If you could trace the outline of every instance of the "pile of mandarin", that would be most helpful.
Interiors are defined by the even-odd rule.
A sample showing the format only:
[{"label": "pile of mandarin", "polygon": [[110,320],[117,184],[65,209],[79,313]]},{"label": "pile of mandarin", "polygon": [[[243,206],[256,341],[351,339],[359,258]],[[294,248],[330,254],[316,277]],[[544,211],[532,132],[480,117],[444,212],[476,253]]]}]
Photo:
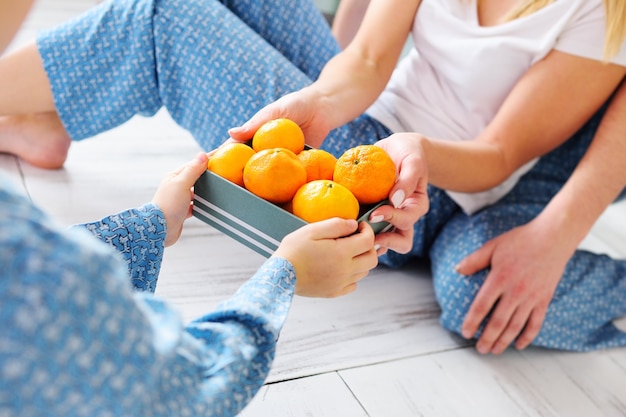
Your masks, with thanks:
[{"label": "pile of mandarin", "polygon": [[338,158],[321,149],[305,148],[305,137],[300,127],[293,121],[283,118],[268,121],[256,131],[250,144],[240,143],[228,143],[215,150],[208,161],[208,170],[246,189],[261,198],[278,205],[309,223],[335,217],[357,220],[361,208],[385,200],[396,180],[396,167],[389,155],[380,147],[373,145],[361,145],[348,150]]}]

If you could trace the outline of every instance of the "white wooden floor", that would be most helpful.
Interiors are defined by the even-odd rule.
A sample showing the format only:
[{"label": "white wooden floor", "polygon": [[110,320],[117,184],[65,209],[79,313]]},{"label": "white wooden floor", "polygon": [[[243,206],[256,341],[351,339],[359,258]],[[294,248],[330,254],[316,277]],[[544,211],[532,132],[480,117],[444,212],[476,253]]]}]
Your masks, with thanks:
[{"label": "white wooden floor", "polygon": [[[444,331],[438,324],[438,310],[426,265],[415,264],[401,271],[377,270],[364,280],[356,292],[345,297],[333,300],[296,298],[286,326],[280,338],[276,361],[267,383],[241,417],[310,416],[314,417],[513,416],[626,416],[626,349],[580,354],[531,349],[520,352],[511,350],[500,356],[481,356],[466,342]],[[72,146],[65,168],[57,171],[38,170],[7,155],[0,155],[0,169],[10,175],[33,199],[66,224],[90,220],[148,201],[164,173],[191,159],[200,150],[190,136],[174,124],[165,111],[150,119],[137,118],[114,130]],[[157,292],[179,308],[182,316],[188,320],[207,311],[233,292],[264,261],[261,256],[195,219],[190,219],[179,243],[167,251]],[[626,258],[626,204],[610,208],[585,243],[587,247]],[[35,30],[52,25],[94,4],[97,0],[40,0],[13,47],[32,39]]]}]

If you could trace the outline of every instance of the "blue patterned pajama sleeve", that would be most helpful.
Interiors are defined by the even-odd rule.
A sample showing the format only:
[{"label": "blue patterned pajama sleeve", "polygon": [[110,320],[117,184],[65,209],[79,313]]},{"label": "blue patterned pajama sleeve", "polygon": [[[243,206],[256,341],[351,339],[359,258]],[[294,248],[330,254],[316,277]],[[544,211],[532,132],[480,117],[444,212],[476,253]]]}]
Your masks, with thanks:
[{"label": "blue patterned pajama sleeve", "polygon": [[273,360],[278,335],[285,321],[294,292],[295,273],[290,263],[281,259],[270,259],[234,295],[205,316],[184,325],[173,309],[153,295],[159,271],[165,234],[164,218],[159,208],[151,204],[68,230],[58,226],[27,199],[10,188],[6,179],[2,179],[0,190],[0,327],[0,417],[61,416],[163,416],[234,416],[252,399],[265,380]]}]

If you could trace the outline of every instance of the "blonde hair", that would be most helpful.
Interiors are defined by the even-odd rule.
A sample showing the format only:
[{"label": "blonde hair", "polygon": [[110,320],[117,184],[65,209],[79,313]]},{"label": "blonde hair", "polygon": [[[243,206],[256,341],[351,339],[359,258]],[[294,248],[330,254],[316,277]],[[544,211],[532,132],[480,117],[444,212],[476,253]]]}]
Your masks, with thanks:
[{"label": "blonde hair", "polygon": [[[626,37],[626,1],[622,0],[603,0],[605,8],[606,20],[606,30],[604,50],[604,60],[608,61],[618,53]],[[556,0],[526,0],[505,18],[505,21],[516,19],[529,15],[554,2]]]}]

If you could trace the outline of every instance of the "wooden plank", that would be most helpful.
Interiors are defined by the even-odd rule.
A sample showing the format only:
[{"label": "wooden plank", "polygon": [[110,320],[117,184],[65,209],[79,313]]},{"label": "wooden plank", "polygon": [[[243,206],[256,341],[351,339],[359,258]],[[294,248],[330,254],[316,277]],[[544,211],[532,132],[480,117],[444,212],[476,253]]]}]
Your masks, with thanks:
[{"label": "wooden plank", "polygon": [[270,384],[263,387],[253,401],[240,413],[238,417],[299,417],[304,416],[327,417],[366,417],[367,415],[361,406],[354,398],[342,380],[334,372],[313,377],[289,381],[278,384]]},{"label": "wooden plank", "polygon": [[[562,352],[551,355],[547,352],[533,349],[521,352],[528,364],[527,372],[532,373],[536,388],[545,396],[545,400],[550,403],[552,408],[559,411],[564,415],[582,415],[584,408],[578,409],[579,402],[591,403],[597,408],[597,412],[588,415],[613,417],[626,416],[626,349],[620,349],[590,353],[566,353]],[[562,410],[571,410],[571,414],[565,414]],[[576,387],[566,386],[570,382]]]},{"label": "wooden plank", "polygon": [[[371,417],[438,416],[511,416],[515,415],[553,417],[623,416],[623,406],[626,393],[626,374],[623,367],[611,366],[612,360],[608,354],[570,354],[537,349],[530,349],[523,353],[511,350],[500,356],[482,356],[469,348],[339,372],[361,404]],[[621,350],[620,358],[626,351]]]},{"label": "wooden plank", "polygon": [[374,271],[362,281],[354,293],[335,299],[322,299],[296,298],[290,312],[290,316],[279,341],[276,361],[268,381],[274,381],[386,361],[426,353],[456,348],[468,344],[443,329],[438,323],[439,309],[435,301],[429,273],[424,266],[412,265],[406,269],[397,271],[381,268]]}]

